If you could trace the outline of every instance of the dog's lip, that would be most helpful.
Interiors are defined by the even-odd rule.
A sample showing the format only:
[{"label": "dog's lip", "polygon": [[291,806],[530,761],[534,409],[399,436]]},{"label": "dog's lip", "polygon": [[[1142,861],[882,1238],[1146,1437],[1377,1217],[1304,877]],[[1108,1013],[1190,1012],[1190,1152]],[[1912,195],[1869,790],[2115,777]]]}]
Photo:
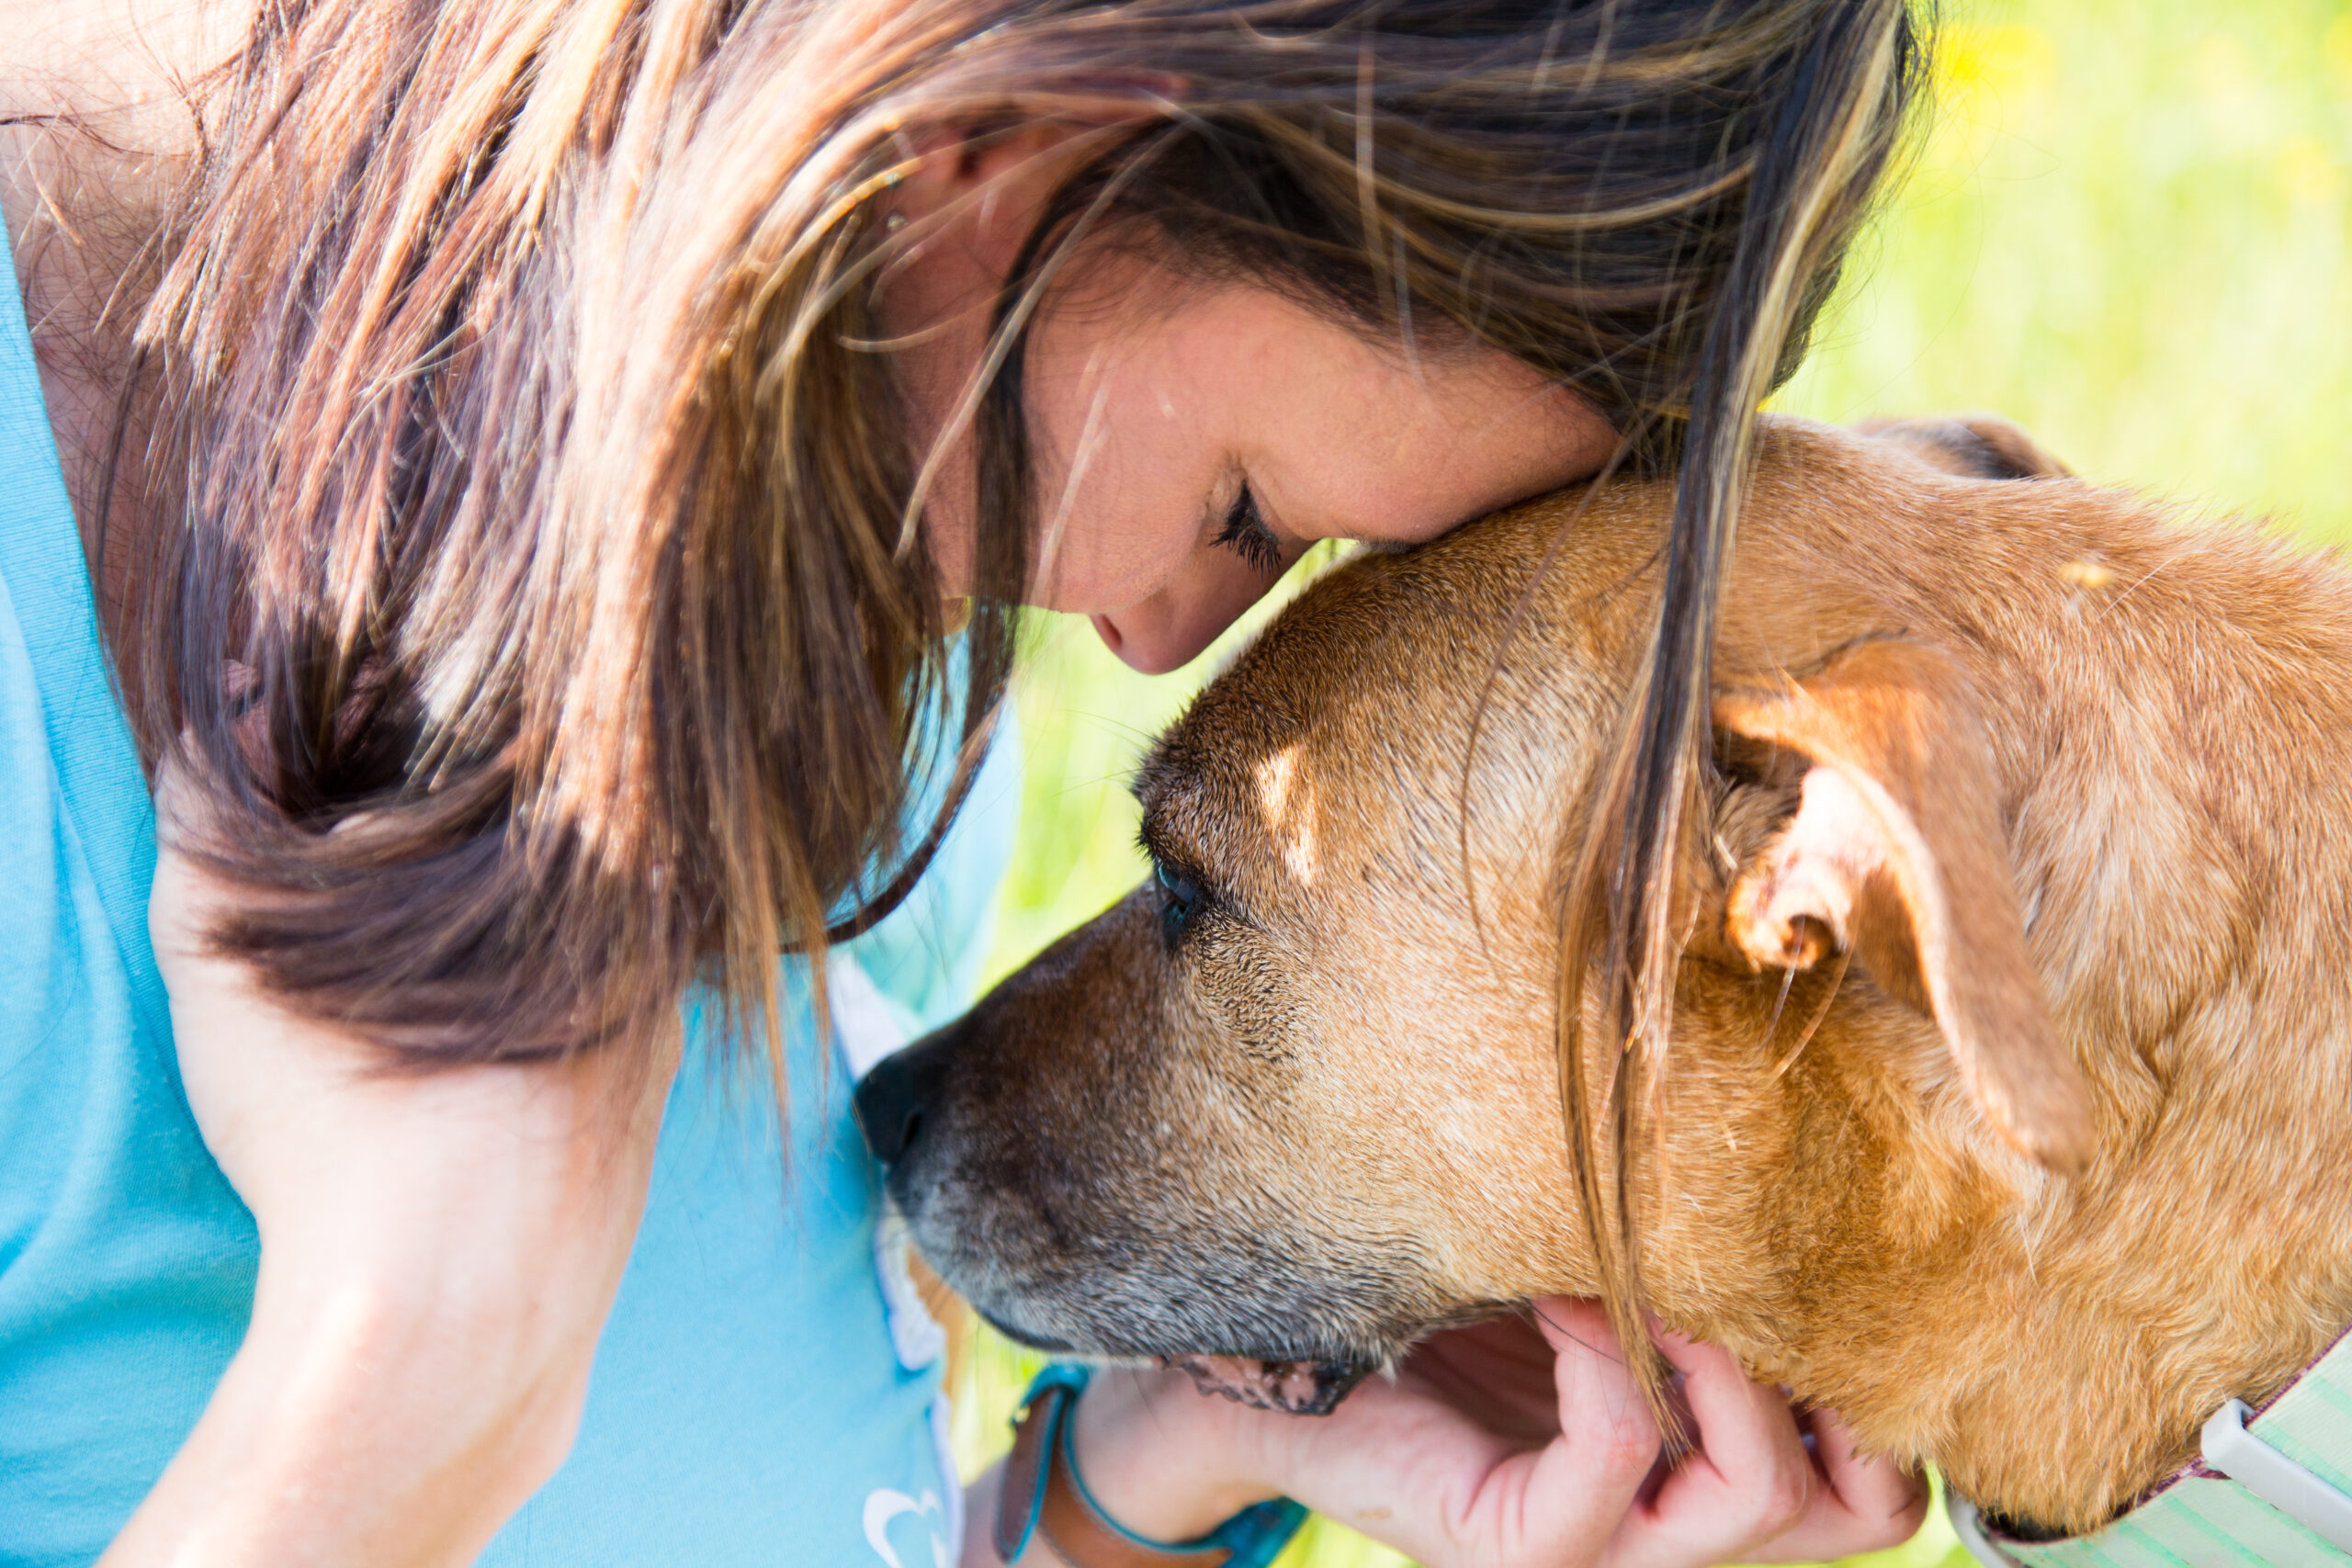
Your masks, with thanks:
[{"label": "dog's lip", "polygon": [[1026,1348],[1050,1354],[1067,1354],[1074,1352],[1076,1348],[1068,1341],[1046,1336],[1007,1321],[975,1304],[974,1311],[983,1321],[1003,1337]]},{"label": "dog's lip", "polygon": [[1225,1354],[1195,1354],[1160,1357],[1162,1366],[1187,1372],[1202,1393],[1215,1394],[1251,1407],[1296,1415],[1321,1416],[1329,1414],[1376,1364],[1360,1358],[1279,1359]]},{"label": "dog's lip", "polygon": [[[1213,1352],[1159,1352],[1151,1356],[1163,1369],[1185,1371],[1202,1393],[1212,1393],[1254,1408],[1303,1416],[1329,1415],[1363,1379],[1381,1365],[1377,1359],[1358,1355],[1283,1358]],[[1051,1355],[1086,1354],[1069,1342],[1013,1323],[974,1303],[974,1313],[999,1333],[1027,1348]]]},{"label": "dog's lip", "polygon": [[[1276,1359],[1235,1354],[1161,1354],[1155,1358],[1162,1368],[1185,1371],[1204,1394],[1215,1394],[1254,1408],[1302,1416],[1328,1416],[1378,1363],[1362,1358]],[[1028,1348],[1052,1355],[1075,1353],[1071,1343],[1014,1325],[976,1306],[977,1314],[1003,1336]]]}]

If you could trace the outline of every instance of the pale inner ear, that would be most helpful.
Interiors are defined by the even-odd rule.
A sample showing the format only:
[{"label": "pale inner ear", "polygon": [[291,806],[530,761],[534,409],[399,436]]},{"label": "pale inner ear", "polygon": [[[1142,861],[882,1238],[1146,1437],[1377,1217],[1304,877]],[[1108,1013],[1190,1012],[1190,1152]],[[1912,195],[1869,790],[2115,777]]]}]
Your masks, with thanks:
[{"label": "pale inner ear", "polygon": [[1965,675],[1940,650],[1891,637],[1854,646],[1807,680],[1730,684],[1717,694],[1714,719],[1730,735],[1805,761],[1796,814],[1740,867],[1725,908],[1724,939],[1757,968],[1806,969],[1834,952],[1849,952],[1883,989],[1936,1021],[1966,1088],[1990,1123],[2014,1148],[2054,1170],[2075,1170],[2090,1156],[2093,1137],[2086,1084],[2053,1026],[2029,950],[2011,874],[1990,752]]},{"label": "pale inner ear", "polygon": [[1897,847],[1904,825],[1889,824],[1858,784],[1838,770],[1816,766],[1804,775],[1797,814],[1756,863],[1740,874],[1729,898],[1725,924],[1732,944],[1758,967],[1808,969],[1835,952],[1852,951],[1882,987],[1932,1017],[1935,1010],[1922,980],[1902,882],[1905,857]]}]

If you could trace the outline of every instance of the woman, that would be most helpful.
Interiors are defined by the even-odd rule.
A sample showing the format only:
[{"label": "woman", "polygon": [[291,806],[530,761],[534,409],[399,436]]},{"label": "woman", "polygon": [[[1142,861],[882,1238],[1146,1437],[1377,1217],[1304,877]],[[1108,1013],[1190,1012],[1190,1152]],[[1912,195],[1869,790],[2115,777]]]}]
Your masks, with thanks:
[{"label": "woman", "polygon": [[[1081,611],[1139,668],[1183,663],[1317,537],[1407,542],[1619,462],[1683,464],[1686,501],[1655,679],[1627,740],[1627,854],[1670,840],[1747,416],[1793,357],[1902,116],[1917,51],[1900,0],[1345,0],[1250,6],[1042,0],[312,0],[118,16],[20,6],[9,222],[44,352],[0,321],[9,488],[1,806],[33,937],[0,982],[0,1551],[29,1562],[283,1562],[944,1561],[956,1532],[919,1324],[887,1324],[867,1258],[876,1201],[815,1018],[921,1025],[954,1010],[1001,845],[1003,761],[984,761],[1021,602]],[[1797,1418],[1718,1352],[1672,1339],[1702,1451],[1646,1486],[1658,1436],[1608,1322],[1554,1302],[1529,1332],[1456,1335],[1321,1423],[1243,1412],[1141,1372],[1100,1379],[1078,1406],[1076,1460],[1098,1505],[1130,1531],[1176,1540],[1285,1492],[1437,1563],[1822,1556],[1896,1540],[1917,1519],[1917,1487]],[[161,866],[132,735],[164,786]]]}]

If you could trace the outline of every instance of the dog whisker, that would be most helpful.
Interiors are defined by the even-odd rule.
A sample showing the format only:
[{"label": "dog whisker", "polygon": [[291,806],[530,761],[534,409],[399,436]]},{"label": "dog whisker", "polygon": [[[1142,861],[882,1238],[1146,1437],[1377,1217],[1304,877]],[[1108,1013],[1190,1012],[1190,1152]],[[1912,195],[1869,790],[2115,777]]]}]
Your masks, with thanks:
[{"label": "dog whisker", "polygon": [[1524,1310],[1538,1322],[1552,1328],[1568,1341],[1614,1365],[1625,1365],[1623,1355],[1611,1353],[1594,1342],[1571,1331],[1560,1321],[1545,1313],[1532,1302],[1524,1303]]},{"label": "dog whisker", "polygon": [[1779,1062],[1773,1070],[1774,1079],[1784,1077],[1794,1065],[1825,1021],[1843,984],[1851,962],[1852,953],[1849,947],[1840,954],[1838,966],[1831,977],[1826,993],[1801,1037],[1787,1055]]},{"label": "dog whisker", "polygon": [[1782,970],[1781,983],[1761,1042],[1761,1050],[1770,1050],[1792,988],[1796,969],[1785,966]]}]

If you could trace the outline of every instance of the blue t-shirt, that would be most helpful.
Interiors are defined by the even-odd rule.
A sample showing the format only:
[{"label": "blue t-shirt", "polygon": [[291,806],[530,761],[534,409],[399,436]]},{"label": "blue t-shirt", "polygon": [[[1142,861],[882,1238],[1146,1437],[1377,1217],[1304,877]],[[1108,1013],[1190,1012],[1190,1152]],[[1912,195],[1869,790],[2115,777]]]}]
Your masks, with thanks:
[{"label": "blue t-shirt", "polygon": [[[144,914],[155,853],[151,805],[99,640],[89,582],[45,416],[5,236],[0,234],[0,883],[9,913],[0,930],[0,1565],[49,1568],[94,1561],[133,1511],[194,1425],[247,1326],[258,1257],[253,1221],[208,1155],[185,1102]],[[846,1113],[850,1072],[816,1033],[804,1001],[786,1023],[795,1104],[788,1161],[757,1073],[723,1074],[699,1026],[666,1111],[642,1228],[600,1345],[577,1445],[564,1467],[491,1545],[484,1564],[705,1568],[756,1563],[930,1568],[954,1561],[959,1494],[942,1459],[936,1331],[919,1314],[890,1243],[878,1237],[876,1172]],[[967,1001],[987,940],[986,909],[1007,856],[1018,789],[1013,749],[1000,746],[940,859],[906,908],[832,957],[831,987],[841,1054],[861,1067],[907,1032],[941,1022]]]}]

